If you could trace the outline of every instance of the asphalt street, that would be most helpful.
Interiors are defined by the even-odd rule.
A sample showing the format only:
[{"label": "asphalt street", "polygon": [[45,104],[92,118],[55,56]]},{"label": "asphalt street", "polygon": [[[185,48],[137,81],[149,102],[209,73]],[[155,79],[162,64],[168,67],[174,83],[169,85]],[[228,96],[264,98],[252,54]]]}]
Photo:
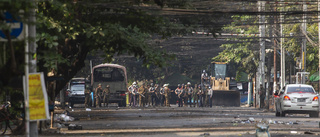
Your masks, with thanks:
[{"label": "asphalt street", "polygon": [[[276,117],[274,112],[245,106],[239,107],[227,107],[215,106],[211,108],[184,107],[180,108],[175,105],[171,105],[171,107],[146,107],[142,108],[138,107],[132,108],[119,108],[115,106],[86,109],[81,105],[77,105],[73,108],[66,108],[67,111],[57,108],[55,111],[57,117],[63,113],[69,112],[67,114],[76,120],[72,121],[66,122],[60,119],[56,119],[55,123],[53,128],[44,129],[40,136],[108,136],[133,137],[137,136],[142,137],[147,136],[166,137],[170,136],[174,137],[187,136],[219,136],[223,137],[244,136],[252,137],[256,136],[256,123],[266,123],[269,127],[269,133],[274,137],[281,137],[316,136],[320,136],[319,118],[311,118],[307,115],[301,114],[286,115],[286,117]],[[68,129],[68,125],[76,125],[83,129],[75,130]]]}]

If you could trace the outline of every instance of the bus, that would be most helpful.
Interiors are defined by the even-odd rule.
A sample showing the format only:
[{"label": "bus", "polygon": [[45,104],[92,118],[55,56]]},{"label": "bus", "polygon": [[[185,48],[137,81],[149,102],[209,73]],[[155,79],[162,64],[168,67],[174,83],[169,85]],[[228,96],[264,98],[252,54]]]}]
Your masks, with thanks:
[{"label": "bus", "polygon": [[92,91],[94,92],[96,88],[97,88],[99,83],[101,84],[103,89],[108,85],[110,86],[109,104],[110,103],[118,103],[119,108],[120,107],[124,107],[126,106],[126,102],[127,82],[127,75],[126,68],[123,66],[116,64],[111,64],[105,63],[107,64],[102,64],[94,66],[92,69],[91,79],[91,83]]}]

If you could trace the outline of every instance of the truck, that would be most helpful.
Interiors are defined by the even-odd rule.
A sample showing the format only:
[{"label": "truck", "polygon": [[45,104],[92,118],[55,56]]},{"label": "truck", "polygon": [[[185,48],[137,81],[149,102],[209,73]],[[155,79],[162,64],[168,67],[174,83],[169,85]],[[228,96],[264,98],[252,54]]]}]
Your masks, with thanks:
[{"label": "truck", "polygon": [[240,105],[240,97],[241,99],[240,93],[237,89],[237,85],[236,81],[232,75],[232,74],[236,74],[231,72],[232,70],[227,67],[229,67],[227,63],[225,62],[211,62],[210,69],[211,67],[210,85],[213,90],[213,105],[218,106],[232,106],[239,107]]}]

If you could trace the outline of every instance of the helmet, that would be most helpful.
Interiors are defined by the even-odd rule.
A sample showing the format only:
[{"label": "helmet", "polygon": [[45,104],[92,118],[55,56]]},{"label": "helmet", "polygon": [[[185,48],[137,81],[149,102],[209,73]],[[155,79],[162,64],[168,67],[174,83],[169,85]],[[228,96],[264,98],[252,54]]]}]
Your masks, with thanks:
[{"label": "helmet", "polygon": [[153,86],[155,84],[152,83],[149,85]]},{"label": "helmet", "polygon": [[134,82],[133,81],[133,85],[136,85],[138,83]]},{"label": "helmet", "polygon": [[190,81],[189,83],[188,81],[187,85],[191,85]]},{"label": "helmet", "polygon": [[182,85],[178,84],[178,88],[179,87]]},{"label": "helmet", "polygon": [[101,83],[99,83],[98,86],[101,86]]},{"label": "helmet", "polygon": [[203,73],[205,73],[205,70],[203,70]]},{"label": "helmet", "polygon": [[105,86],[108,88],[111,86],[107,85]]}]

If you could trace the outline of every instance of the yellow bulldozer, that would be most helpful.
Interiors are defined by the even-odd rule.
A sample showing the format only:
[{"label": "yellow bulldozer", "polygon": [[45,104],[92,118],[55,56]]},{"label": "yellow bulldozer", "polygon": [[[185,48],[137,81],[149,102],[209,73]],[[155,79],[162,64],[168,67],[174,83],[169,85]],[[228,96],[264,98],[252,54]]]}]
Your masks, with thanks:
[{"label": "yellow bulldozer", "polygon": [[[218,106],[234,106],[239,107],[240,105],[240,93],[237,89],[237,85],[236,81],[232,78],[230,78],[232,72],[228,72],[228,64],[224,62],[212,62],[210,67],[211,69],[211,75],[209,81],[210,85],[213,90],[213,105]],[[202,84],[207,85],[205,84],[209,82],[205,82],[202,79]]]}]

